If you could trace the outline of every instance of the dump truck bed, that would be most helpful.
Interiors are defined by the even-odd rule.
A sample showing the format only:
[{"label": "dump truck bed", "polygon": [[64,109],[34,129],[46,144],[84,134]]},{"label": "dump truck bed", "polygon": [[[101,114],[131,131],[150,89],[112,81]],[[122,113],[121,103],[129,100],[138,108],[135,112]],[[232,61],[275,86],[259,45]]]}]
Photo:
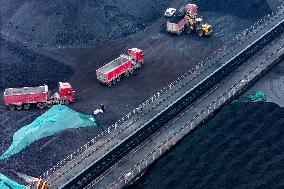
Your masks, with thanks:
[{"label": "dump truck bed", "polygon": [[185,17],[181,17],[177,15],[175,15],[167,21],[171,22],[169,23],[173,23],[177,24]]},{"label": "dump truck bed", "polygon": [[120,57],[118,57],[118,58],[114,60],[102,67],[97,70],[99,72],[103,74],[107,74],[116,68],[117,68],[126,62],[130,60],[130,57],[126,55],[120,55]]},{"label": "dump truck bed", "polygon": [[167,30],[168,32],[180,34],[182,30],[187,22],[186,18],[184,18],[177,16],[172,17],[170,20],[167,21]]},{"label": "dump truck bed", "polygon": [[15,88],[11,88],[5,89],[4,94],[4,96],[12,96],[17,95],[34,94],[43,93],[48,92],[48,87],[46,84],[45,86],[31,87]]},{"label": "dump truck bed", "polygon": [[44,86],[33,87],[13,88],[9,88],[4,91],[4,99],[5,105],[19,105],[29,103],[45,102],[49,99],[49,95],[48,86],[46,85]]}]

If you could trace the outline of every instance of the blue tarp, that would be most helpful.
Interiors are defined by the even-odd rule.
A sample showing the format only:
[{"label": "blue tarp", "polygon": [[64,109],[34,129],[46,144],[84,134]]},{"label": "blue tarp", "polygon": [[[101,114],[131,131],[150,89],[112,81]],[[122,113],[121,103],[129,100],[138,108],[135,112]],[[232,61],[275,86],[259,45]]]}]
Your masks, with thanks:
[{"label": "blue tarp", "polygon": [[12,188],[13,189],[23,189],[26,187],[23,185],[19,184],[16,182],[8,178],[4,175],[0,173],[0,189],[8,189]]},{"label": "blue tarp", "polygon": [[13,141],[9,148],[0,158],[2,160],[21,151],[35,141],[45,137],[50,136],[56,134],[65,129],[74,128],[86,127],[91,126],[95,126],[96,124],[94,117],[91,115],[85,115],[77,112],[63,105],[55,105],[43,114],[37,118],[30,124],[23,127],[13,134]]}]

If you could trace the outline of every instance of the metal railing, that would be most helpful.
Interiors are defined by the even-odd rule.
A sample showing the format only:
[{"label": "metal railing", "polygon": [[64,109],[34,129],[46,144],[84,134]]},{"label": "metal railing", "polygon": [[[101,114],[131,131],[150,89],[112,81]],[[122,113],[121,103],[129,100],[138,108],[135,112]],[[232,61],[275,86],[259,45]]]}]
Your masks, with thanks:
[{"label": "metal railing", "polygon": [[[153,163],[156,159],[170,149],[171,146],[173,146],[181,139],[193,129],[199,125],[202,122],[211,116],[219,107],[228,102],[231,98],[237,94],[249,83],[259,76],[262,72],[266,70],[269,65],[265,66],[265,62],[272,56],[280,50],[281,48],[269,56],[259,64],[252,70],[246,75],[233,85],[220,96],[205,108],[186,124],[173,134],[166,140],[152,151],[148,154],[142,158],[142,160],[130,169],[122,176],[114,182],[109,185],[108,189],[121,188],[133,180],[136,176],[140,175],[145,168],[149,165]],[[125,160],[136,152],[140,148],[151,141],[154,137],[158,135],[161,131],[154,136],[141,146],[139,146],[128,154],[124,159],[122,159],[120,163]],[[99,177],[92,183],[92,187],[96,183],[100,181],[103,177]],[[119,165],[115,165],[112,167],[116,167]]]},{"label": "metal railing", "polygon": [[[123,117],[117,121],[112,125],[103,131],[84,145],[79,148],[75,151],[59,162],[47,171],[40,176],[41,179],[46,179],[52,174],[64,166],[69,162],[75,158],[81,155],[98,141],[109,134],[116,130],[121,129],[120,127],[123,123],[131,118],[135,115],[139,114],[149,107],[149,105],[161,99],[161,96],[171,90],[179,83],[193,73],[199,72],[198,75],[206,70],[220,60],[226,56],[235,49],[242,45],[246,41],[252,37],[255,34],[260,31],[266,26],[270,23],[274,21],[279,15],[283,14],[284,10],[284,5],[277,7],[277,10],[261,19],[249,28],[244,31],[245,32],[240,33],[232,40],[227,45],[220,48],[214,52],[208,57],[203,61],[198,64],[180,76],[174,81],[169,84],[155,94],[137,107],[128,113]],[[227,47],[232,44],[236,44],[231,47]],[[35,185],[32,182],[29,186]],[[209,62],[212,58],[213,62]],[[191,79],[192,81],[196,76]]]}]

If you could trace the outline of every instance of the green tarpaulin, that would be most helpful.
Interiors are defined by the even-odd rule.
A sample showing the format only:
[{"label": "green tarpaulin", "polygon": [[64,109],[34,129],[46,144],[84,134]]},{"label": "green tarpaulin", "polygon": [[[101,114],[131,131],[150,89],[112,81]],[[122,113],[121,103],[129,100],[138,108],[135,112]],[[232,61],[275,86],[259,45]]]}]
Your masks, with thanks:
[{"label": "green tarpaulin", "polygon": [[13,134],[13,141],[9,148],[0,158],[2,160],[21,151],[35,141],[45,137],[53,135],[65,129],[74,128],[86,127],[90,126],[94,126],[96,125],[94,117],[91,115],[85,115],[77,112],[63,105],[55,105],[43,114],[37,118],[30,124],[23,127]]},{"label": "green tarpaulin", "polygon": [[11,189],[6,185],[5,184],[3,181],[0,181],[0,188],[3,189]]},{"label": "green tarpaulin", "polygon": [[4,175],[0,173],[0,189],[23,189],[26,187],[23,185],[19,184],[16,182],[8,178]]}]

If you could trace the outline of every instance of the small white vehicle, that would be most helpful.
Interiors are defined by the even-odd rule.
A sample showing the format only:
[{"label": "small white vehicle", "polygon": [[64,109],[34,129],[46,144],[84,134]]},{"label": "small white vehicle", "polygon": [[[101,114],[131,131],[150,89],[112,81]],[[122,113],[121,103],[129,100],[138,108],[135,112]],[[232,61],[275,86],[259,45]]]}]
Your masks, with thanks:
[{"label": "small white vehicle", "polygon": [[176,10],[175,8],[169,8],[165,11],[164,16],[167,17],[171,17],[175,14]]}]

